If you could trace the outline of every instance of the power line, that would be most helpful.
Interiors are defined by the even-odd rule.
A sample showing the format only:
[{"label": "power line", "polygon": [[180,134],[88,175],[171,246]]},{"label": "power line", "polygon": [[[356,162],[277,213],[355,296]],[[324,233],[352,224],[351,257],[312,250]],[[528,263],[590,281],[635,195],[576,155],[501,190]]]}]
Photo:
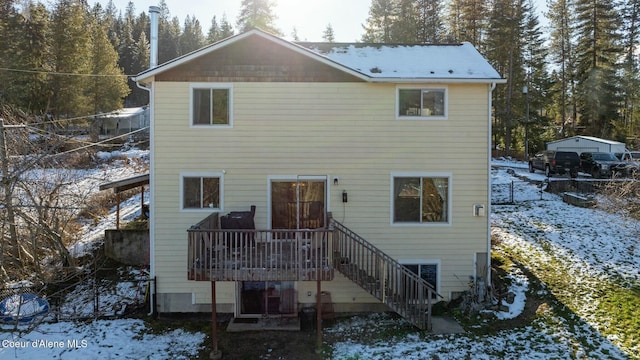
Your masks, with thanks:
[{"label": "power line", "polygon": [[4,128],[23,128],[29,126],[41,125],[48,124],[60,123],[78,120],[83,120],[95,118],[99,118],[106,117],[113,114],[118,114],[123,109],[109,112],[104,113],[91,114],[69,118],[61,118],[54,120],[50,120],[38,122],[32,122],[28,124],[14,125],[9,125],[5,124]]},{"label": "power line", "polygon": [[117,74],[97,74],[69,73],[49,71],[16,69],[0,67],[0,71],[5,71],[26,73],[43,74],[51,75],[68,76],[75,76],[96,77],[134,77],[137,75]]},{"label": "power line", "polygon": [[147,126],[131,132],[117,136],[101,141],[94,143],[90,143],[87,145],[59,153],[45,155],[44,157],[52,157],[62,155],[73,152],[100,145],[104,143],[112,141],[114,139],[125,137],[148,129],[150,128]]}]

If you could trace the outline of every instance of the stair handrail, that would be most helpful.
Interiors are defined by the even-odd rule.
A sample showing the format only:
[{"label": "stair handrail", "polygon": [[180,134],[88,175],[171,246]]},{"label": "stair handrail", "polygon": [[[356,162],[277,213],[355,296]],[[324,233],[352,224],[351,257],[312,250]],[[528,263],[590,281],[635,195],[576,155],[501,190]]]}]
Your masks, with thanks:
[{"label": "stair handrail", "polygon": [[[330,229],[341,232],[375,257],[381,260],[385,263],[387,268],[393,268],[405,278],[415,284],[420,288],[426,290],[427,294],[425,299],[420,294],[419,299],[422,305],[426,305],[427,309],[426,318],[427,328],[431,330],[431,305],[433,296],[442,297],[431,284],[423,279],[418,275],[408,269],[396,260],[344,225],[332,218],[330,224]],[[419,321],[414,320],[412,316],[403,314],[403,309],[396,306],[385,299],[385,295],[378,296],[369,289],[369,293],[375,296],[408,320],[420,328],[425,327]],[[333,245],[334,251],[338,249],[338,245]],[[334,241],[338,241],[338,237],[334,235]],[[338,265],[337,270],[341,271]],[[365,287],[359,284],[362,287],[367,290]],[[404,308],[406,311],[406,303]]]}]

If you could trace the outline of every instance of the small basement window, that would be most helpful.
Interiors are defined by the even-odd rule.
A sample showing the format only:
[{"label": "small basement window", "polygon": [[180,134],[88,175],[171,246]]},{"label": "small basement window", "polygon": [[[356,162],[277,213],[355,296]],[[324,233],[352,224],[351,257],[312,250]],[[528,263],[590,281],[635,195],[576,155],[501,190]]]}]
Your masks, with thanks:
[{"label": "small basement window", "polygon": [[438,287],[438,264],[434,263],[406,263],[402,265],[410,271],[417,275],[431,285],[435,291],[433,298],[437,297]]}]

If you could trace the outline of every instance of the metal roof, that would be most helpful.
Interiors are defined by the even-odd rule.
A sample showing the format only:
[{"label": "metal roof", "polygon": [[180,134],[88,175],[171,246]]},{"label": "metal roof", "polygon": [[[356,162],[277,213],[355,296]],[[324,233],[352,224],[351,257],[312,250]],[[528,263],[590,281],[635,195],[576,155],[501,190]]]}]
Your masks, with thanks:
[{"label": "metal roof", "polygon": [[141,186],[148,184],[150,178],[148,173],[115,181],[102,184],[99,186],[99,190],[114,189],[114,193],[118,193],[124,191]]}]

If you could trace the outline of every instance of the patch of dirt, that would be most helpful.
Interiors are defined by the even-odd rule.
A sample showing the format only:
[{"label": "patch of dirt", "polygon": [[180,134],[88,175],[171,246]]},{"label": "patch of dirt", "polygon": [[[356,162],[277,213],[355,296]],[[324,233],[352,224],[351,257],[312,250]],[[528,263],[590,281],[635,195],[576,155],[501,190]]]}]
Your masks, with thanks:
[{"label": "patch of dirt", "polygon": [[[222,360],[275,360],[279,359],[294,360],[321,360],[328,358],[316,352],[317,337],[315,329],[303,329],[299,331],[256,331],[226,332],[227,327],[232,318],[231,314],[218,314],[217,335],[217,347],[222,356]],[[207,314],[165,314],[159,319],[150,321],[160,333],[168,328],[181,328],[187,331],[197,331],[208,335],[203,342],[203,346],[196,359],[208,359],[213,348],[211,325],[211,317]]]},{"label": "patch of dirt", "polygon": [[[239,332],[229,333],[223,332],[219,333],[218,349],[222,352],[223,359],[228,360],[266,359],[309,360],[321,360],[326,358],[321,355],[316,353],[316,331],[311,331],[302,330],[300,331],[263,331]],[[210,349],[207,349],[206,356]]]}]

